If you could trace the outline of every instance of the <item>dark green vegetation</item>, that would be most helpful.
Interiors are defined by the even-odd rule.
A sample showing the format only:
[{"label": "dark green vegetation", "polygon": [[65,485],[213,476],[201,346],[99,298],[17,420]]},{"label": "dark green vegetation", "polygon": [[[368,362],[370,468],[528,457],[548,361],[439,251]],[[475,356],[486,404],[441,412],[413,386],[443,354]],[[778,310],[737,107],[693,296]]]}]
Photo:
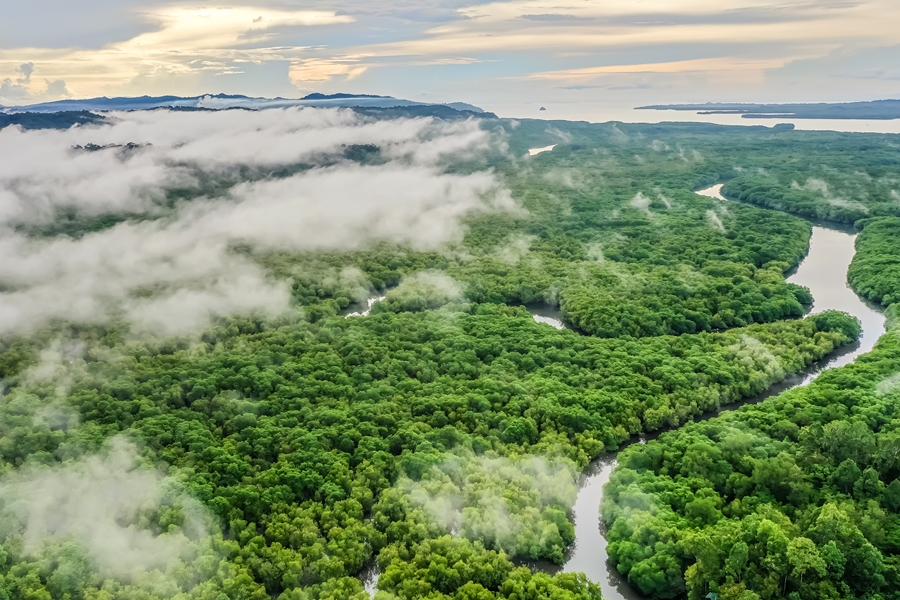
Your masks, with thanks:
[{"label": "dark green vegetation", "polygon": [[895,411],[900,385],[897,375],[900,362],[900,333],[895,328],[880,341],[877,349],[850,366],[826,372],[812,384],[757,405],[665,435],[637,451],[626,450],[606,494],[604,516],[610,524],[610,551],[619,568],[640,590],[655,597],[674,598],[688,591],[689,598],[701,598],[713,590],[722,598],[837,598],[871,597],[878,592],[889,598],[900,589],[897,555],[900,545],[900,466],[896,461],[898,441]]},{"label": "dark green vegetation", "polygon": [[[885,216],[900,216],[900,186],[894,177],[897,161],[897,152],[889,148],[880,148],[861,143],[854,153],[847,155],[848,169],[838,171],[827,167],[796,162],[770,166],[762,171],[739,176],[724,185],[722,191],[726,197],[782,211],[849,224],[868,217]],[[873,164],[878,165],[873,169],[864,166]]]},{"label": "dark green vegetation", "polygon": [[[889,329],[873,350],[849,366],[825,372],[811,384],[700,424],[690,424],[639,449],[625,449],[604,498],[603,515],[610,528],[610,556],[636,587],[655,597],[703,598],[711,591],[723,599],[788,598],[900,598],[900,424],[896,410],[900,396],[900,331],[895,304],[889,307]],[[858,294],[889,306],[898,299],[898,219],[885,218],[866,221],[848,277]]]},{"label": "dark green vegetation", "polygon": [[900,302],[900,218],[884,218],[861,223],[864,227],[856,242],[856,254],[849,270],[848,279],[853,288],[862,296],[885,306]]},{"label": "dark green vegetation", "polygon": [[[195,340],[132,340],[122,328],[96,329],[65,325],[24,338],[3,340],[0,367],[5,393],[0,403],[0,470],[23,477],[79,466],[123,437],[136,443],[143,466],[160,468],[169,496],[121,523],[175,543],[190,530],[193,497],[210,517],[206,535],[189,543],[171,568],[139,577],[101,573],[78,540],[30,547],[21,528],[0,528],[0,597],[70,600],[144,598],[365,598],[357,575],[377,560],[381,592],[407,598],[599,598],[598,588],[580,576],[535,574],[510,558],[561,561],[574,533],[569,518],[577,469],[634,434],[680,424],[702,412],[757,393],[859,335],[856,321],[836,313],[800,320],[809,291],[786,283],[784,276],[806,252],[811,227],[788,215],[696,196],[691,189],[774,165],[842,169],[860,137],[710,126],[636,126],[484,120],[510,149],[446,165],[459,174],[491,167],[523,210],[469,214],[463,239],[431,253],[387,244],[355,252],[257,254],[239,247],[292,286],[297,318],[274,323],[239,316],[216,323]],[[656,583],[644,589],[662,595],[680,592],[682,572],[692,563],[678,534],[682,507],[693,518],[743,523],[678,481],[675,508],[644,511],[674,533],[638,539],[660,541],[649,557],[627,545],[625,531],[614,550],[637,566],[629,572]],[[803,426],[778,417],[759,472],[715,493],[732,494],[772,484],[770,520],[793,532],[777,514],[804,458],[790,452]],[[535,323],[519,304],[540,300],[560,305],[566,320],[592,337]],[[66,216],[33,236],[101,230],[122,215]],[[833,492],[837,509],[857,499],[828,478],[801,485],[808,505]],[[339,312],[368,294],[391,288],[369,317],[342,318]],[[875,557],[853,532],[834,547],[846,561]],[[209,176],[195,189],[169,190],[181,202],[231,184]],[[856,415],[854,402],[818,409],[811,386],[808,414]],[[853,166],[884,178],[900,167],[875,161]],[[635,512],[659,502],[648,488],[633,492]],[[890,137],[872,137],[873,157],[892,156]],[[560,141],[555,151],[524,160],[525,150]],[[377,151],[369,149],[348,159],[378,165]],[[815,563],[797,579],[822,582]],[[284,177],[308,165],[248,177]],[[781,579],[775,583],[792,592],[804,582]],[[650,454],[646,460],[681,460],[678,454]],[[813,554],[802,541],[784,552]],[[871,468],[857,453],[860,478]],[[696,435],[717,420],[677,435]],[[639,476],[654,485],[649,464]],[[890,516],[878,524],[890,538]],[[702,449],[695,464],[707,465]]]},{"label": "dark green vegetation", "polygon": [[0,129],[15,125],[27,129],[67,129],[75,125],[101,124],[105,121],[105,117],[86,111],[69,111],[53,113],[38,113],[30,112],[6,114],[0,113]]},{"label": "dark green vegetation", "polygon": [[771,118],[775,114],[792,119],[864,119],[868,120],[900,118],[900,100],[879,100],[874,101],[839,103],[764,104],[728,103],[715,103],[676,105],[659,105],[639,107],[645,109],[687,111],[695,111],[701,114],[740,114],[745,118]]}]

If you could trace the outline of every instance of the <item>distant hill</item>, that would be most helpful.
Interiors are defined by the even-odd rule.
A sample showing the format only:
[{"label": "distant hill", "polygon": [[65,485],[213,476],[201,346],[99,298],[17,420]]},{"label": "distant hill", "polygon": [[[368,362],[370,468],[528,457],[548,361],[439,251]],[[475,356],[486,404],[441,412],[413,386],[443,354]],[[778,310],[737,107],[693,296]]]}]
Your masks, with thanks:
[{"label": "distant hill", "polygon": [[840,103],[759,104],[727,103],[680,104],[640,106],[636,109],[659,110],[694,111],[700,114],[739,114],[744,118],[779,118],[808,119],[847,119],[888,120],[900,118],[900,99]]},{"label": "distant hill", "polygon": [[18,125],[26,129],[67,129],[75,125],[83,125],[100,123],[105,121],[105,117],[86,111],[64,111],[66,112],[43,113],[27,112],[23,113],[5,114],[0,113],[0,129],[13,125]]},{"label": "distant hill", "polygon": [[250,97],[241,95],[231,95],[221,94],[190,97],[164,96],[117,97],[113,98],[102,97],[89,99],[55,101],[24,106],[3,107],[2,112],[7,114],[22,113],[55,113],[65,111],[106,111],[147,110],[159,108],[184,109],[216,109],[239,108],[256,109],[289,107],[294,106],[383,108],[422,106],[445,106],[455,110],[474,113],[484,113],[481,108],[465,103],[436,104],[419,102],[384,96],[361,94],[327,94],[313,93],[299,99]]}]

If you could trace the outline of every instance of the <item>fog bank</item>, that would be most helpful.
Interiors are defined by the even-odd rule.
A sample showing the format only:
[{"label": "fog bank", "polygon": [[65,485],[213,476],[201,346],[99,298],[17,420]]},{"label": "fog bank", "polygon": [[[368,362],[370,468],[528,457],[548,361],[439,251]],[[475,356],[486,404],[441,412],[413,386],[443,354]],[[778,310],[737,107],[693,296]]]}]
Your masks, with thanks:
[{"label": "fog bank", "polygon": [[[514,209],[509,193],[488,170],[463,175],[446,173],[443,166],[463,153],[469,159],[496,143],[475,121],[447,123],[428,118],[376,121],[342,110],[288,109],[263,111],[183,112],[154,111],[116,114],[111,125],[56,131],[23,131],[10,126],[0,132],[0,152],[11,158],[0,165],[0,322],[0,333],[26,332],[56,319],[98,323],[121,318],[136,331],[176,334],[204,326],[211,318],[236,313],[281,314],[291,309],[289,281],[275,281],[252,260],[254,251],[354,250],[378,242],[400,243],[418,249],[435,248],[462,237],[461,218],[474,211]],[[56,233],[52,225],[65,218],[78,223],[101,216],[121,222],[74,238]],[[346,158],[348,147],[361,147],[378,158],[372,164]],[[284,177],[253,169],[303,165]],[[173,188],[183,190],[176,200],[170,195]],[[76,149],[94,143],[94,150]]]}]

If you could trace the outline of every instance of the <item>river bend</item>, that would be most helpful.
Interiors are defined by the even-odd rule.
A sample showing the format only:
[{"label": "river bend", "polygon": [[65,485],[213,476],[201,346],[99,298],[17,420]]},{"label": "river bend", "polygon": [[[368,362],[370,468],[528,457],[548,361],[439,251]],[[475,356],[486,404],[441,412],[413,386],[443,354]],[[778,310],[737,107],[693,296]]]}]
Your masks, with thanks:
[{"label": "river bend", "polygon": [[[829,222],[811,221],[813,225],[809,253],[787,281],[808,287],[814,299],[811,314],[833,309],[851,314],[861,321],[863,331],[859,341],[838,350],[800,373],[791,375],[758,396],[724,406],[718,410],[695,417],[695,421],[711,418],[723,411],[733,410],[742,405],[756,402],[810,382],[824,370],[849,364],[859,355],[871,350],[877,340],[885,331],[885,317],[876,306],[859,298],[848,285],[846,274],[854,254],[856,234],[852,227]],[[599,509],[603,496],[603,490],[617,464],[616,452],[602,455],[590,463],[580,476],[579,491],[573,510],[576,537],[568,559],[562,567],[543,562],[530,564],[533,568],[548,572],[582,572],[601,587],[604,600],[642,600],[642,596],[632,588],[609,560]],[[561,329],[565,327],[558,309],[529,305],[535,320]],[[373,563],[361,577],[367,590],[373,597],[379,573]],[[721,195],[721,184],[695,192],[722,202],[728,201]],[[626,443],[644,443],[651,435],[638,437]]]},{"label": "river bend", "polygon": [[[792,388],[809,383],[823,370],[849,364],[860,354],[870,351],[879,337],[885,332],[885,317],[876,306],[861,299],[852,291],[847,282],[847,270],[855,252],[856,235],[853,229],[837,224],[814,221],[809,253],[787,281],[808,287],[814,299],[811,314],[833,309],[843,311],[859,318],[862,324],[863,334],[858,342],[844,347],[815,364],[802,373],[790,376],[784,381],[773,386],[760,396],[726,406],[719,410],[700,416],[696,420],[711,418],[723,410],[732,410],[744,404],[757,402]],[[561,570],[583,572],[593,581],[601,585],[604,600],[638,600],[643,597],[629,586],[608,559],[607,546],[599,511],[603,490],[617,464],[616,453],[609,453],[593,461],[582,474],[579,492],[573,509],[576,539],[569,558]],[[722,201],[727,201],[721,194],[721,184],[695,192]],[[643,437],[633,441],[644,443]]]}]

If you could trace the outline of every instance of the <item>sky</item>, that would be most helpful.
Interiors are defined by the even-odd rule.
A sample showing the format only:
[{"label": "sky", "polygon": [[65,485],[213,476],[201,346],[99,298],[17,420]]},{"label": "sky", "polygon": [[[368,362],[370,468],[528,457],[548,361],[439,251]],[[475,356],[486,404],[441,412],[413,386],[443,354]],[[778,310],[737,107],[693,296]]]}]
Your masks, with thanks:
[{"label": "sky", "polygon": [[0,104],[13,105],[79,97],[225,93],[296,98],[311,92],[344,92],[382,94],[428,102],[467,101],[504,116],[564,117],[626,110],[638,105],[677,102],[734,101],[775,102],[863,100],[900,97],[900,3],[895,0],[516,0],[505,1],[453,0],[238,0],[234,3],[192,1],[116,0],[0,0]]}]

